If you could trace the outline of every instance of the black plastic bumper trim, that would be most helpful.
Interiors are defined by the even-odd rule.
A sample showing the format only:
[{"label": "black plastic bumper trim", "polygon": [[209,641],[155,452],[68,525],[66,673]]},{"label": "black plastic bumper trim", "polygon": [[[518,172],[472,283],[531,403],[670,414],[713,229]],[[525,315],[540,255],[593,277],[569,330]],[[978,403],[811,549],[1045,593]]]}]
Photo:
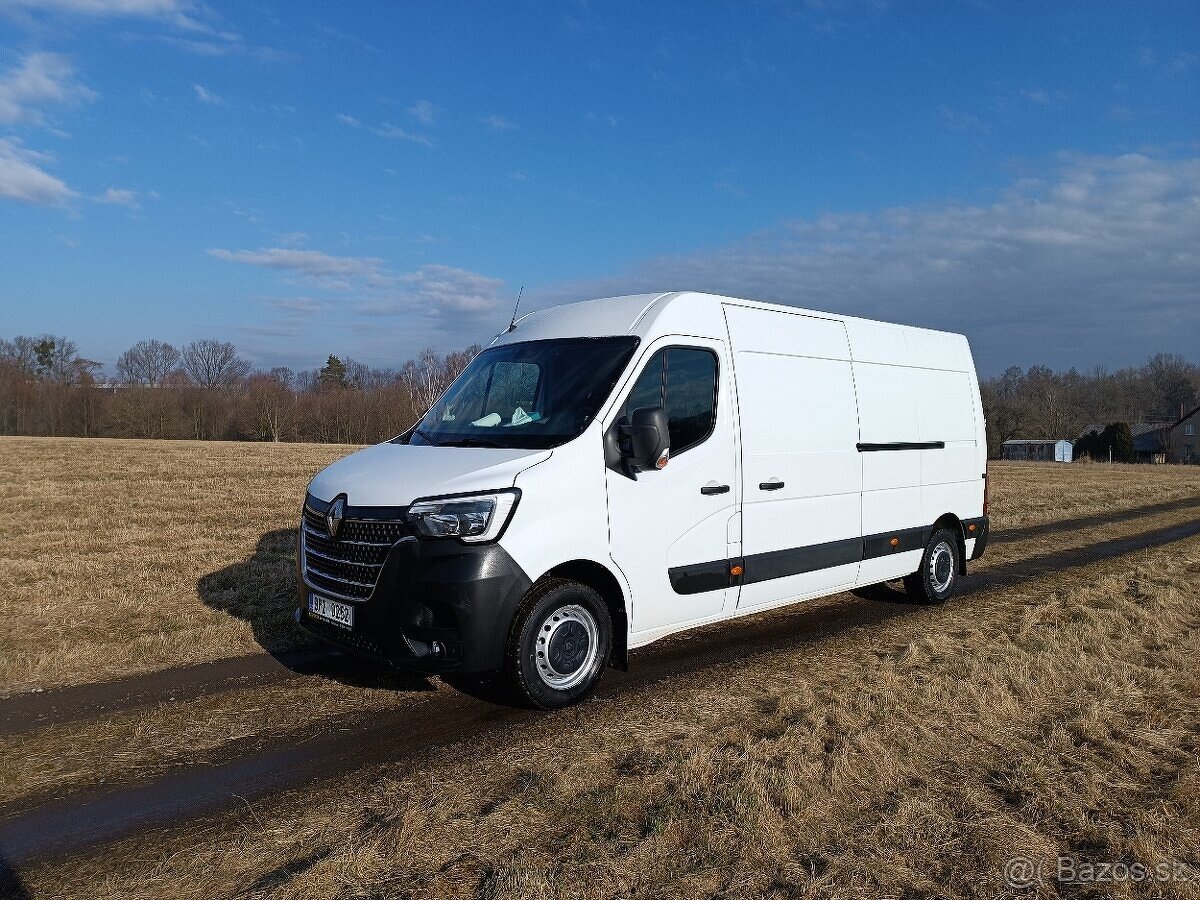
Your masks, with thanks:
[{"label": "black plastic bumper trim", "polygon": [[[385,660],[399,668],[428,673],[493,671],[502,667],[505,645],[516,608],[533,583],[500,544],[463,544],[456,541],[422,541],[409,538],[396,543],[389,552],[371,598],[355,604],[354,629],[330,629],[307,615],[307,594],[313,589],[298,579],[299,624],[325,640],[358,654]],[[435,653],[434,641],[441,646]]]},{"label": "black plastic bumper trim", "polygon": [[[975,542],[970,559],[973,561],[980,558],[986,549],[990,532],[990,519],[987,515],[977,518],[963,520],[962,524],[965,539],[975,538]],[[970,529],[970,525],[975,525],[974,533]]]}]

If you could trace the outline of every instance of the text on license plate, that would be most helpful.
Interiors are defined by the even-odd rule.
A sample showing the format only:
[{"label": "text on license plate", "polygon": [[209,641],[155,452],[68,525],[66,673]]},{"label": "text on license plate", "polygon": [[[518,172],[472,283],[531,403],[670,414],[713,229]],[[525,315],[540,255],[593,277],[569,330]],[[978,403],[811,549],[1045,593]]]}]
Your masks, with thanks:
[{"label": "text on license plate", "polygon": [[308,599],[308,610],[310,614],[316,617],[347,628],[352,628],[354,620],[354,610],[352,606],[310,592]]}]

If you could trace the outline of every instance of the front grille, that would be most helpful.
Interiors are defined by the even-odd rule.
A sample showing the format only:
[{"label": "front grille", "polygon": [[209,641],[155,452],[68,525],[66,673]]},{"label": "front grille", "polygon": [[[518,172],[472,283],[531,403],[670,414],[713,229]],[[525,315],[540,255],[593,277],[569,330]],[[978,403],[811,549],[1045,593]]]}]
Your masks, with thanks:
[{"label": "front grille", "polygon": [[305,503],[302,519],[305,576],[310,585],[326,594],[347,600],[365,600],[371,595],[390,548],[409,533],[401,520],[346,519],[342,522],[337,539],[330,539],[326,528],[324,509],[311,507],[310,502]]}]

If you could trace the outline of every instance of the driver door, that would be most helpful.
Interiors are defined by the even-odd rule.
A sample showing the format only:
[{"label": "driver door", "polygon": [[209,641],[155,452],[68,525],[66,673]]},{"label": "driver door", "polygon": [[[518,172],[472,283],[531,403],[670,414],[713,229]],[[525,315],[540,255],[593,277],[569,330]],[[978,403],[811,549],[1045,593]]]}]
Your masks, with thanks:
[{"label": "driver door", "polygon": [[610,554],[632,587],[630,634],[646,633],[716,616],[735,605],[737,587],[731,587],[730,567],[741,554],[737,516],[740,488],[727,347],[723,341],[688,337],[660,339],[646,351],[637,378],[607,425],[611,426],[639,407],[663,405],[668,417],[671,442],[669,461],[663,469],[638,472],[635,479],[612,468],[606,469],[609,512]]}]

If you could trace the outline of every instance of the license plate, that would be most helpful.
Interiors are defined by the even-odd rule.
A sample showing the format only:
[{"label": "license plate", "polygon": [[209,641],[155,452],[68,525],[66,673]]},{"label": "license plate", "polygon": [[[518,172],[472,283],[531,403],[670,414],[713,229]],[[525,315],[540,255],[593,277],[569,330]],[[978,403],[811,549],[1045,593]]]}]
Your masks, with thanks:
[{"label": "license plate", "polygon": [[308,599],[308,610],[311,615],[321,619],[346,628],[353,628],[354,610],[351,605],[333,600],[310,592]]}]

